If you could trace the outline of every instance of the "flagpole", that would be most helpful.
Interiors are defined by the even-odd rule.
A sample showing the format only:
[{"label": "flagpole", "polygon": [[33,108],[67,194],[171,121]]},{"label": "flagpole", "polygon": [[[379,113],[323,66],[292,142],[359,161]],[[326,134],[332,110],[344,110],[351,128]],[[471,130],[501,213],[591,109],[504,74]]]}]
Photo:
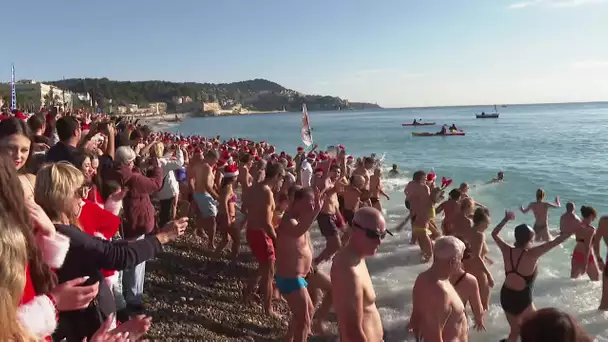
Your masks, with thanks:
[{"label": "flagpole", "polygon": [[15,81],[15,71],[14,64],[12,64],[11,73],[11,110],[16,110],[17,108],[16,96]]}]

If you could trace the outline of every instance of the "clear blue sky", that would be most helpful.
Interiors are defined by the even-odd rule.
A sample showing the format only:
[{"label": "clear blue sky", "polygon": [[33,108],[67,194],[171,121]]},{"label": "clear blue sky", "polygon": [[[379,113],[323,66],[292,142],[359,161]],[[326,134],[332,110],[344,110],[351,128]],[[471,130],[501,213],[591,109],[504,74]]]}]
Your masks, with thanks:
[{"label": "clear blue sky", "polygon": [[[106,77],[119,80],[142,80],[155,79],[175,81],[226,82],[264,77],[301,92],[335,95],[354,101],[377,102],[386,107],[469,104],[551,102],[608,100],[608,0],[309,0],[190,0],[186,1],[136,0],[112,0],[97,2],[70,0],[48,1],[35,0],[23,1],[3,1],[3,42],[7,48],[0,55],[0,80],[9,81],[10,65],[14,61],[18,79],[47,80],[74,77]],[[7,23],[9,17],[18,18],[12,26]]]}]

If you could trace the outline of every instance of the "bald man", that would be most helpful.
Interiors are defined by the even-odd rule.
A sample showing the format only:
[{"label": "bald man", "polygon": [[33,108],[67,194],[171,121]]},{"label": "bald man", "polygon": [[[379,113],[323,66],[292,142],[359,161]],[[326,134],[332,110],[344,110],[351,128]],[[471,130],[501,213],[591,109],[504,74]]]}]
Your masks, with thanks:
[{"label": "bald man", "polygon": [[353,219],[351,236],[349,242],[335,255],[331,269],[332,291],[334,298],[334,308],[338,319],[340,341],[357,341],[378,342],[383,341],[384,334],[380,316],[375,303],[376,296],[366,264],[365,258],[376,254],[378,248],[387,234],[392,235],[385,227],[385,221],[383,215],[376,209],[372,207],[365,207],[356,212]]},{"label": "bald man", "polygon": [[408,328],[413,331],[417,338],[426,341],[452,341],[464,342],[468,341],[468,324],[464,309],[464,305],[460,297],[450,281],[450,276],[460,270],[465,247],[464,243],[456,237],[450,236],[445,236],[436,240],[433,252],[434,256],[433,263],[429,269],[419,274],[415,282],[413,290],[413,310]]}]

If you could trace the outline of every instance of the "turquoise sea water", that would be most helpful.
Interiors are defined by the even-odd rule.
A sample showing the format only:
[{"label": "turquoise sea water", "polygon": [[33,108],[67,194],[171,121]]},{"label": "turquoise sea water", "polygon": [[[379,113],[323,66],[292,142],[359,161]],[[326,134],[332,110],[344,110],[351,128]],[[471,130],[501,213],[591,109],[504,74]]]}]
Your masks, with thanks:
[{"label": "turquoise sea water", "polygon": [[[386,155],[386,164],[397,163],[404,174],[401,178],[384,180],[392,200],[384,202],[389,229],[397,224],[407,215],[403,204],[403,189],[413,171],[433,169],[439,177],[454,178],[454,186],[464,181],[476,186],[470,192],[472,197],[490,208],[495,223],[502,219],[506,208],[513,210],[533,200],[537,187],[546,189],[548,201],[559,195],[563,203],[573,201],[578,205],[592,205],[602,214],[608,214],[608,163],[605,156],[608,143],[608,102],[577,104],[517,105],[500,108],[500,119],[476,119],[474,113],[483,111],[490,112],[491,107],[456,107],[362,111],[312,112],[310,116],[314,140],[322,146],[342,144],[355,156],[373,153]],[[417,274],[428,266],[419,264],[418,249],[408,245],[409,233],[407,229],[384,242],[376,256],[368,260],[378,298],[378,303],[390,341],[409,341],[405,328],[411,309],[411,289]],[[584,327],[601,341],[608,341],[608,316],[596,311],[601,293],[601,282],[593,283],[587,280],[569,280],[570,256],[574,241],[568,241],[545,256],[540,263],[539,276],[535,286],[534,301],[537,307],[555,306],[566,310],[579,320]],[[256,141],[265,140],[292,154],[300,142],[301,115],[297,113],[273,114],[189,119],[173,129],[185,134],[230,137],[245,137]],[[488,232],[490,255],[496,262],[490,268],[497,284],[493,290],[491,304],[485,318],[486,332],[471,332],[470,341],[496,341],[508,334],[508,326],[498,300],[500,287],[504,279],[502,259]],[[421,127],[402,127],[401,123],[410,123],[415,118],[447,124],[454,124],[467,132],[465,137],[412,137],[411,132],[438,131],[441,126]],[[500,171],[504,171],[506,180],[503,184],[483,185]],[[563,208],[550,211],[550,226],[555,229]],[[514,224],[524,223],[533,224],[533,216],[518,213]],[[323,242],[314,228],[315,248],[322,247]],[[503,234],[511,234],[507,227]]]}]

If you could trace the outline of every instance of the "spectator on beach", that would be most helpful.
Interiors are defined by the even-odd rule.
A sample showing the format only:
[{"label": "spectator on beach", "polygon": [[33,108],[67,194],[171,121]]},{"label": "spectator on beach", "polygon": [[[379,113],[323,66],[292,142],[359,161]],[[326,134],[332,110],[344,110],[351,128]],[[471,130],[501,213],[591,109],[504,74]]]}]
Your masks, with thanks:
[{"label": "spectator on beach", "polygon": [[72,158],[76,154],[78,150],[77,148],[80,142],[82,134],[80,123],[72,116],[68,116],[58,119],[56,125],[56,131],[60,141],[52,147],[51,147],[46,156],[47,162],[52,162],[65,161],[72,162]]},{"label": "spectator on beach", "polygon": [[179,197],[179,184],[176,178],[174,171],[181,169],[185,161],[184,154],[188,154],[183,146],[175,148],[176,158],[173,158],[173,152],[168,147],[165,151],[165,146],[163,142],[157,142],[151,150],[155,156],[158,156],[162,171],[162,184],[160,190],[156,193],[156,197],[160,202],[159,220],[158,225],[161,226],[174,219],[176,214],[177,201]]},{"label": "spectator on beach", "polygon": [[[70,247],[64,263],[56,272],[60,282],[81,277],[89,277],[85,284],[96,284],[100,287],[94,303],[81,310],[60,313],[59,325],[53,336],[60,341],[64,337],[69,341],[81,341],[92,336],[108,317],[115,312],[114,299],[104,279],[101,269],[119,270],[134,266],[153,257],[162,250],[162,245],[183,234],[187,226],[187,218],[174,221],[161,229],[159,233],[129,244],[111,242],[98,239],[84,232],[73,221],[79,216],[85,194],[83,190],[84,177],[80,171],[69,163],[58,163],[46,166],[39,171],[35,189],[35,199],[49,216],[57,231],[70,238]],[[148,331],[151,319],[141,315],[119,326],[118,331],[130,333],[130,338],[136,340]]]},{"label": "spectator on beach", "polygon": [[[153,167],[149,178],[133,168],[133,164],[137,154],[129,147],[123,146],[116,150],[115,166],[106,173],[104,181],[116,181],[124,189],[129,189],[123,202],[124,208],[124,216],[122,230],[124,239],[131,241],[141,240],[155,228],[155,211],[151,203],[150,195],[159,190],[162,184],[162,173],[158,159],[152,158],[150,162]],[[123,291],[129,309],[135,312],[140,312],[144,310],[143,293],[143,288],[145,273],[145,263],[143,262],[134,267],[126,269],[123,273]]]}]

